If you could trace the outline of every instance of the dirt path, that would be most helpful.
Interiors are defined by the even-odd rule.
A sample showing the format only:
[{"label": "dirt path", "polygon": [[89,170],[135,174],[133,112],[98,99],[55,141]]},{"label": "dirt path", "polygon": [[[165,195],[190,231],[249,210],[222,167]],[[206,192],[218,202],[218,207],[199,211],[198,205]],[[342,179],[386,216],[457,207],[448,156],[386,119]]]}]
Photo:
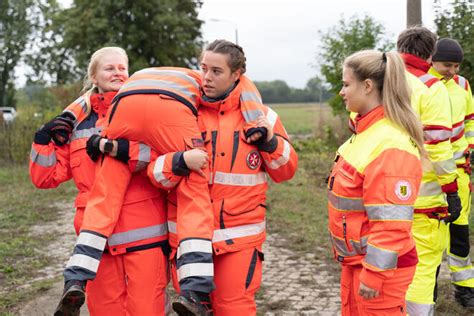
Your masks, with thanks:
[{"label": "dirt path", "polygon": [[[47,231],[52,232],[59,237],[40,251],[48,253],[53,259],[54,264],[42,270],[38,271],[37,277],[23,286],[30,286],[34,281],[45,280],[54,280],[56,281],[53,287],[43,295],[33,300],[22,307],[19,314],[26,316],[36,315],[34,316],[52,315],[61,295],[63,288],[62,272],[72,252],[76,237],[73,226],[74,213],[75,213],[72,203],[61,203],[55,205],[62,210],[59,214],[57,221],[49,223],[45,225],[31,227],[31,235],[35,236]],[[81,310],[81,315],[89,315],[86,307]]]}]

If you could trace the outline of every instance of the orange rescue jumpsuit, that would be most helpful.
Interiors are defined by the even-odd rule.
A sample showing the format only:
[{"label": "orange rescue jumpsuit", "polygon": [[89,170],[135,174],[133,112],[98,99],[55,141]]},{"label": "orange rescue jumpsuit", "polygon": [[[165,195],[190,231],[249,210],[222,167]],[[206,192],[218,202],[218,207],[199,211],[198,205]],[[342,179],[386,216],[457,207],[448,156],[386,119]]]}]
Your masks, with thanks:
[{"label": "orange rescue jumpsuit", "polygon": [[[85,207],[95,178],[96,164],[88,156],[85,149],[87,140],[94,134],[100,134],[107,122],[107,111],[116,92],[91,95],[87,93],[79,98],[64,110],[76,118],[73,131],[70,138],[70,143],[60,147],[51,142],[47,145],[33,144],[32,149],[30,168],[31,179],[38,188],[55,188],[61,183],[73,178],[79,191],[75,203],[77,209],[74,222],[76,233],[78,233],[82,224]],[[87,303],[91,315],[104,315],[108,313],[116,315],[126,315],[126,310],[134,310],[133,306],[137,304],[127,293],[132,295],[132,281],[127,287],[125,283],[123,256],[115,256],[125,252],[123,235],[128,234],[129,240],[133,227],[127,221],[132,217],[136,217],[144,224],[148,220],[142,216],[137,217],[137,210],[152,203],[157,203],[152,208],[161,214],[160,224],[164,224],[165,219],[163,200],[159,193],[151,186],[143,175],[137,175],[127,195],[127,201],[123,207],[124,211],[120,220],[123,224],[115,230],[108,244],[113,247],[103,257],[96,280],[87,283]],[[140,252],[132,255],[142,257],[152,256],[155,265],[162,264],[161,271],[166,271],[166,257],[160,249],[154,249],[146,252]],[[139,152],[151,152],[146,145],[130,142],[128,153],[130,157],[129,163],[131,168],[135,167]],[[161,281],[163,289],[167,282],[166,272],[157,275],[155,267],[150,274],[148,271],[147,277]],[[165,240],[162,244],[166,246],[166,228],[156,240]],[[164,298],[160,298],[158,303],[163,306],[156,310],[164,310]],[[140,250],[136,242],[126,246],[135,246],[135,250]],[[139,244],[143,247],[143,240]]]},{"label": "orange rescue jumpsuit", "polygon": [[[255,295],[261,284],[263,255],[262,248],[266,232],[265,226],[267,174],[277,183],[292,178],[297,168],[297,155],[290,143],[286,132],[277,114],[271,109],[263,105],[257,88],[243,75],[239,82],[228,96],[218,101],[201,101],[198,117],[210,162],[211,177],[209,182],[211,198],[214,214],[214,232],[213,237],[215,290],[211,296],[214,315],[256,315]],[[159,186],[179,182],[179,176],[174,173],[172,161],[173,155],[169,154],[160,157],[156,162],[151,163],[148,169],[152,182]],[[266,115],[274,129],[275,136],[270,142],[260,147],[247,143],[244,131],[254,126],[251,122],[261,115]],[[176,249],[176,211],[174,197],[170,195],[168,207],[168,223],[170,234],[170,245]],[[177,261],[172,259],[173,275],[173,283],[177,288],[176,275],[180,274],[180,255],[178,250]],[[158,164],[160,172],[156,172]]]},{"label": "orange rescue jumpsuit", "polygon": [[[419,188],[422,172],[418,151],[408,134],[384,117],[383,107],[379,106],[364,116],[355,119],[355,134],[339,148],[335,159],[335,163],[328,180],[328,199],[329,227],[335,259],[342,264],[341,281],[341,303],[342,315],[405,315],[405,294],[415,272],[417,257],[414,239],[411,234],[413,207]],[[360,283],[378,291],[379,295],[375,298],[367,300],[358,294]]]},{"label": "orange rescue jumpsuit", "polygon": [[[110,123],[104,134],[111,139],[124,138],[133,141],[140,141],[150,146],[159,154],[170,152],[183,151],[203,145],[196,118],[199,99],[199,76],[193,71],[182,68],[162,68],[145,68],[131,76],[117,94],[115,104],[111,112]],[[132,174],[130,167],[105,155],[91,192],[79,238],[84,234],[83,245],[87,246],[86,250],[76,247],[73,256],[77,256],[80,260],[68,266],[65,272],[65,280],[80,280],[93,279],[107,239],[120,224],[121,211]],[[212,247],[212,213],[206,179],[196,174],[190,174],[177,185],[176,191],[178,203],[178,218],[177,227],[180,251],[183,258],[182,263],[183,273],[180,280],[181,289],[210,293],[214,287],[213,280]],[[144,207],[139,212],[158,217],[150,211],[150,207]],[[162,194],[167,192],[154,188]],[[141,263],[136,262],[137,270]],[[164,220],[160,215],[159,219]]]}]

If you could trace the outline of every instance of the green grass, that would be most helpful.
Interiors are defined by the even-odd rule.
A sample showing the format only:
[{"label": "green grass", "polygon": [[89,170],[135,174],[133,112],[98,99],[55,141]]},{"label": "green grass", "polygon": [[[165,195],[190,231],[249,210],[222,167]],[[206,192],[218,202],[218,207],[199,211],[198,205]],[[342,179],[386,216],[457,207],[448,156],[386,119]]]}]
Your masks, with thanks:
[{"label": "green grass", "polygon": [[35,276],[35,271],[45,267],[51,262],[47,253],[42,253],[38,250],[56,237],[46,233],[33,237],[28,233],[31,226],[54,220],[59,211],[52,203],[66,199],[72,200],[74,195],[73,185],[69,183],[54,190],[37,190],[30,182],[28,172],[28,165],[8,165],[0,167],[0,293],[0,314],[6,314],[21,302],[26,300],[37,292],[43,291],[46,283],[40,282],[27,289],[19,289],[19,286]]}]

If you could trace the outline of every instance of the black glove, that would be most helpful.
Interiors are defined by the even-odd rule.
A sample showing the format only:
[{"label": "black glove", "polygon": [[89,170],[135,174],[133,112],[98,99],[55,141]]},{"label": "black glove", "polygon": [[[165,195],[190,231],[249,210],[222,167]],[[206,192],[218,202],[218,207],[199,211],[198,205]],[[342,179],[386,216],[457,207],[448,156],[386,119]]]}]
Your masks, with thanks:
[{"label": "black glove", "polygon": [[74,116],[68,112],[64,112],[47,123],[42,126],[35,134],[34,143],[46,145],[52,140],[57,144],[55,145],[62,146],[67,143],[74,127]]},{"label": "black glove", "polygon": [[451,214],[443,220],[447,223],[455,222],[453,221],[457,220],[460,215],[462,208],[461,202],[459,196],[457,192],[452,192],[454,193],[447,193],[448,212]]},{"label": "black glove", "polygon": [[100,141],[103,137],[99,136],[101,135],[94,134],[87,140],[86,147],[86,151],[91,160],[96,161],[98,160],[102,153],[99,148],[100,142]]},{"label": "black glove", "polygon": [[245,135],[246,139],[247,139],[254,134],[258,132],[260,132],[262,136],[257,140],[252,142],[253,145],[257,145],[257,146],[266,142],[266,140],[268,132],[266,128],[264,127],[251,127],[253,128],[249,128],[245,133]]}]

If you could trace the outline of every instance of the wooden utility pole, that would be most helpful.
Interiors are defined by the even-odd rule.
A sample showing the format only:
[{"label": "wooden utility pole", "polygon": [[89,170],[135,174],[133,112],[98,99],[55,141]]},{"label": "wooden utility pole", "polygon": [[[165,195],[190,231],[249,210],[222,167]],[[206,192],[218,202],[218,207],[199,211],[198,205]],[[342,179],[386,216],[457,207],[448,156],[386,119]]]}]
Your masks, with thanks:
[{"label": "wooden utility pole", "polygon": [[409,27],[417,25],[422,25],[422,9],[421,0],[407,0],[407,27]]}]

